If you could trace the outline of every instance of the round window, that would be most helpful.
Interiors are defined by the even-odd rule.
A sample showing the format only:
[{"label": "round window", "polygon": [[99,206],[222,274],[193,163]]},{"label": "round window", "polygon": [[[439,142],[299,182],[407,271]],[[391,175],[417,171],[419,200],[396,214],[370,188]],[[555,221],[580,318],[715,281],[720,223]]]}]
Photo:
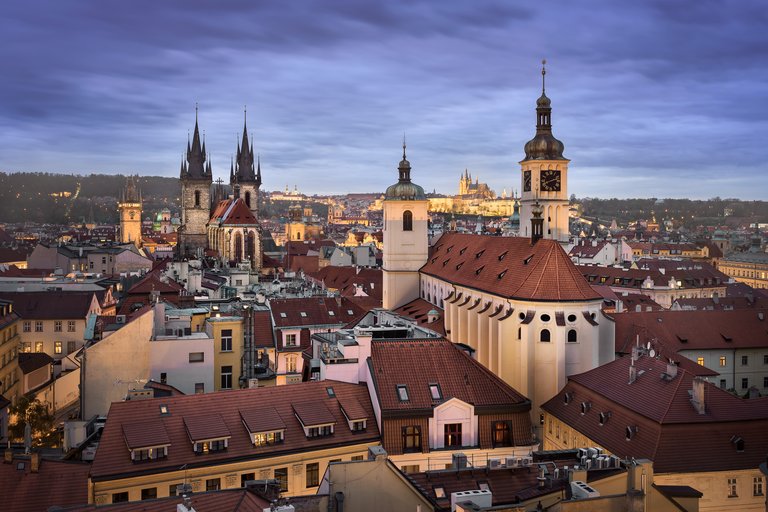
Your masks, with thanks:
[{"label": "round window", "polygon": [[542,314],[540,317],[541,321],[544,322],[549,322],[550,320],[550,315],[546,314]]},{"label": "round window", "polygon": [[520,320],[524,320],[526,316],[526,314],[522,312],[520,313],[519,314],[519,318]]},{"label": "round window", "polygon": [[567,321],[571,323],[575,322],[577,318],[575,314],[571,314],[567,316]]}]

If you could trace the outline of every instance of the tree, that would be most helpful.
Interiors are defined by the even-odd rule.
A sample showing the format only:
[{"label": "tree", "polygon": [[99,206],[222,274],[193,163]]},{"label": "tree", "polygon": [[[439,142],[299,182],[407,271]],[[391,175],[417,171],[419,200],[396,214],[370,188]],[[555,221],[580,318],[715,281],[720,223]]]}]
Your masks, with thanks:
[{"label": "tree", "polygon": [[9,437],[19,442],[24,442],[25,427],[28,421],[31,427],[33,447],[47,446],[48,447],[57,445],[57,437],[54,430],[54,423],[55,419],[46,406],[38,400],[28,396],[24,396],[19,399],[16,404],[9,409],[10,415],[13,419],[9,426],[8,431]]}]

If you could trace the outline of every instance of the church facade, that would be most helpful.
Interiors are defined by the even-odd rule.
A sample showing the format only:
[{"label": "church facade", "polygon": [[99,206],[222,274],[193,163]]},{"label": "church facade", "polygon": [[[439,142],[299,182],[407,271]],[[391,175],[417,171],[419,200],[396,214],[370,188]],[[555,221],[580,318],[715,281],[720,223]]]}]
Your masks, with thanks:
[{"label": "church facade", "polygon": [[[426,226],[426,205],[422,198],[423,189],[410,182],[410,165],[404,157],[400,167],[400,181],[388,189],[384,202],[384,307],[394,309],[415,300],[423,300],[442,310],[446,335],[452,342],[469,346],[480,362],[514,388],[531,399],[534,412],[565,385],[568,375],[584,372],[613,359],[614,345],[610,319],[601,313],[602,299],[582,276],[559,243],[568,232],[566,186],[567,160],[562,157],[562,144],[551,136],[549,99],[543,93],[537,104],[537,136],[525,146],[526,155],[522,169],[523,209],[520,216],[521,237],[499,237],[446,232],[433,245],[427,256],[427,232],[416,229],[415,218],[421,218]],[[551,178],[556,170],[559,181]],[[547,190],[540,192],[545,181]]]},{"label": "church facade", "polygon": [[205,141],[201,141],[197,113],[192,140],[187,143],[186,157],[181,166],[180,177],[182,188],[181,202],[182,216],[179,232],[179,251],[182,256],[200,256],[207,254],[216,258],[225,266],[247,262],[251,270],[258,271],[261,267],[261,229],[258,221],[259,193],[262,180],[261,176],[260,159],[254,156],[253,144],[249,137],[246,120],[244,121],[242,137],[236,148],[236,156],[231,162],[229,183],[232,193],[227,195],[221,180],[214,184],[212,178],[212,167],[209,155],[206,150]]}]

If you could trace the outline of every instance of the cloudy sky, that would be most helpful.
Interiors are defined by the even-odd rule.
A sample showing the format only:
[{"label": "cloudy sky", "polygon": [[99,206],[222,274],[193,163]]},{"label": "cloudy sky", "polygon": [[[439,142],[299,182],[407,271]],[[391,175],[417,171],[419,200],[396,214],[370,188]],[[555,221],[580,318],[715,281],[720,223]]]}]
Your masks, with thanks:
[{"label": "cloudy sky", "polygon": [[226,179],[247,104],[248,127],[261,158],[265,189],[274,190],[297,184],[303,193],[379,192],[396,180],[402,134],[406,133],[413,180],[429,191],[456,193],[459,174],[466,168],[497,191],[519,188],[523,144],[534,135],[535,100],[540,93],[540,60],[547,58],[547,94],[552,99],[554,134],[564,142],[571,162],[568,191],[582,197],[733,197],[768,200],[768,11],[764,0],[669,0],[624,2],[589,0],[553,2],[491,1],[345,0],[124,1],[12,0],[4,2],[0,26],[0,167],[1,171],[98,172],[176,176],[198,102],[200,126],[205,132],[215,175]]}]

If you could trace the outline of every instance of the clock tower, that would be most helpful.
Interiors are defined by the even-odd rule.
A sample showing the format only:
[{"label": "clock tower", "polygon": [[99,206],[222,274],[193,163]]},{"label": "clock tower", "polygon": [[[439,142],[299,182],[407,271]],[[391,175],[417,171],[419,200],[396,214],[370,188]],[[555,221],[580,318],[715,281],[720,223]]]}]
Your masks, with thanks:
[{"label": "clock tower", "polygon": [[542,94],[538,100],[536,110],[537,114],[536,133],[533,139],[525,144],[525,158],[520,162],[522,174],[520,226],[520,236],[532,237],[531,228],[532,209],[537,200],[542,209],[543,231],[541,235],[545,238],[566,242],[569,238],[569,199],[567,191],[568,158],[563,157],[564,144],[552,135],[551,112],[551,100],[545,95],[545,78],[546,70],[542,66]]},{"label": "clock tower", "polygon": [[137,187],[135,177],[129,176],[126,181],[126,186],[122,192],[121,199],[118,203],[118,208],[120,216],[120,243],[133,243],[140,248],[142,244],[141,230],[142,224],[142,201],[140,192]]}]

